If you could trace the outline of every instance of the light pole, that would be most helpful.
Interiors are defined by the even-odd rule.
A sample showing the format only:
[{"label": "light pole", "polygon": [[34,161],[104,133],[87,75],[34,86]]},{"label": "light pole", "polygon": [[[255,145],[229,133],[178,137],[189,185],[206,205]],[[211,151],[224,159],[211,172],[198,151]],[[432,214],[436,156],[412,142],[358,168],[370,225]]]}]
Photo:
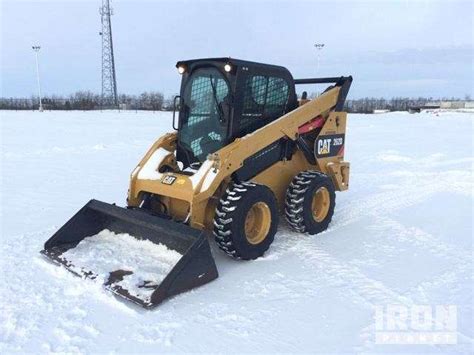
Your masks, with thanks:
[{"label": "light pole", "polygon": [[40,78],[39,68],[39,64],[38,53],[41,47],[37,45],[36,46],[32,46],[33,51],[34,49],[36,61],[37,80],[38,87],[39,105],[39,111],[42,112],[43,110],[41,93]]},{"label": "light pole", "polygon": [[323,43],[318,43],[314,44],[315,49],[316,47],[317,53],[317,73],[319,73],[320,57],[320,53],[323,48],[326,45]]}]

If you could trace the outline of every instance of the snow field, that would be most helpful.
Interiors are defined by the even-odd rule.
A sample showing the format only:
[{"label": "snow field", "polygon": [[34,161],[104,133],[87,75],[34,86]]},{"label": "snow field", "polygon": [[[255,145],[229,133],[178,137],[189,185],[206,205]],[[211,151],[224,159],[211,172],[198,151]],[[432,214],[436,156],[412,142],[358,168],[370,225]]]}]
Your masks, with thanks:
[{"label": "snow field", "polygon": [[[250,262],[233,261],[210,243],[220,276],[216,281],[171,299],[152,311],[146,311],[116,298],[102,289],[99,283],[82,280],[66,270],[45,261],[39,253],[45,241],[91,198],[124,205],[130,173],[157,137],[171,129],[171,115],[167,113],[101,112],[11,112],[1,111],[2,160],[0,266],[0,353],[174,352],[248,352],[378,352],[471,353],[473,344],[473,266],[472,259],[473,157],[473,113],[393,113],[377,115],[349,115],[345,159],[351,162],[350,190],[337,194],[335,215],[328,231],[316,236],[294,233],[283,221],[268,253],[263,258]],[[393,305],[455,305],[457,309],[457,345],[384,345],[376,343],[375,307]]]}]

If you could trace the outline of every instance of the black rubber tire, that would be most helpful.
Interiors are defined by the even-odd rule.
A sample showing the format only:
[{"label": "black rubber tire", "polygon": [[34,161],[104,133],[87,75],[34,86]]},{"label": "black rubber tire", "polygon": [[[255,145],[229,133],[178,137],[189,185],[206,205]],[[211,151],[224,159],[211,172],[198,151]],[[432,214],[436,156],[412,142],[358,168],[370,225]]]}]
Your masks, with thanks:
[{"label": "black rubber tire", "polygon": [[[319,233],[327,229],[331,221],[335,207],[335,189],[332,180],[326,175],[318,171],[304,171],[297,175],[290,184],[287,190],[285,202],[285,217],[290,226],[295,230],[302,233],[315,234]],[[326,216],[322,221],[318,222],[313,218],[312,205],[313,194],[321,187],[325,187],[328,190],[330,199],[329,209]]]},{"label": "black rubber tire", "polygon": [[[279,216],[276,198],[273,193],[268,187],[248,182],[234,183],[229,186],[217,207],[214,219],[214,228],[213,232],[218,246],[223,251],[234,258],[239,259],[250,260],[255,259],[263,255],[268,249],[273,241],[278,226]],[[258,202],[264,202],[269,207],[271,218],[271,222],[269,230],[267,234],[259,244],[251,244],[247,239],[245,233],[245,222],[247,214],[251,207]]]}]

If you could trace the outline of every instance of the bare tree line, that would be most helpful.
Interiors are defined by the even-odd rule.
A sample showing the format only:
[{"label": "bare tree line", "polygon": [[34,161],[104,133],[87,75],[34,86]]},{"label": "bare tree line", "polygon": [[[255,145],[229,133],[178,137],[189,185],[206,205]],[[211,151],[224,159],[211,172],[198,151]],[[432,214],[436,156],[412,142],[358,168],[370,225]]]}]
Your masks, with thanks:
[{"label": "bare tree line", "polygon": [[407,111],[411,108],[417,108],[428,107],[434,104],[434,106],[438,105],[442,101],[446,102],[469,101],[471,100],[470,95],[466,94],[464,99],[452,97],[432,98],[420,97],[416,98],[404,97],[395,97],[390,99],[380,98],[373,98],[369,97],[358,99],[350,99],[345,102],[345,111],[352,113],[372,113],[376,110],[401,111]]},{"label": "bare tree line", "polygon": [[347,100],[345,106],[346,111],[352,113],[372,113],[376,110],[403,111],[408,111],[409,108],[414,107],[419,107],[423,106],[434,100],[431,98],[425,98],[421,97],[417,98],[399,97],[395,97],[390,99],[378,98],[373,98],[365,97],[367,98],[355,99]]},{"label": "bare tree line", "polygon": [[[432,98],[418,97],[419,98],[399,97],[395,97],[390,99],[368,97],[364,98],[346,100],[345,111],[353,113],[371,113],[375,110],[406,111],[412,107],[420,107],[424,106],[430,102],[439,101]],[[43,97],[42,101],[44,109],[49,110],[93,110],[108,109],[101,105],[101,96],[89,91],[80,91],[66,97],[55,95]],[[150,92],[144,92],[139,95],[133,95],[123,94],[119,95],[120,108],[132,110],[149,110],[156,111],[173,109],[173,97],[165,98],[161,92],[155,91]],[[30,98],[0,98],[0,109],[9,110],[34,110],[38,108],[38,99],[34,97]],[[461,100],[454,98],[442,98],[443,101],[447,100],[454,101]]]},{"label": "bare tree line", "polygon": [[[79,91],[66,97],[56,95],[42,97],[42,105],[45,110],[97,110],[110,108],[101,105],[101,95],[88,91]],[[150,110],[157,111],[170,109],[170,105],[172,99],[165,100],[163,94],[159,92],[144,92],[139,95],[135,95],[119,94],[119,100],[121,108],[135,110]],[[34,97],[30,98],[0,98],[0,109],[9,110],[34,110],[38,108],[39,104],[38,98]]]}]

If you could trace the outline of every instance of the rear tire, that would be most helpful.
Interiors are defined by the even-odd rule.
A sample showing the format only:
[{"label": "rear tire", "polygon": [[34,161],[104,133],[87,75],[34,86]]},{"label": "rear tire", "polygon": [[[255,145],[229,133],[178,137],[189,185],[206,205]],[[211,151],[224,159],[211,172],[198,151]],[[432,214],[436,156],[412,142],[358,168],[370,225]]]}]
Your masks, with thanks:
[{"label": "rear tire", "polygon": [[327,229],[334,213],[335,203],[335,189],[332,180],[326,175],[317,171],[304,171],[297,175],[287,189],[285,204],[285,213],[286,219],[290,226],[295,230],[302,233],[317,234]]},{"label": "rear tire", "polygon": [[229,255],[238,259],[251,260],[262,256],[272,243],[277,229],[279,218],[276,199],[273,193],[268,187],[248,182],[239,183],[235,183],[229,186],[216,209],[214,220],[214,235],[219,248]]}]

